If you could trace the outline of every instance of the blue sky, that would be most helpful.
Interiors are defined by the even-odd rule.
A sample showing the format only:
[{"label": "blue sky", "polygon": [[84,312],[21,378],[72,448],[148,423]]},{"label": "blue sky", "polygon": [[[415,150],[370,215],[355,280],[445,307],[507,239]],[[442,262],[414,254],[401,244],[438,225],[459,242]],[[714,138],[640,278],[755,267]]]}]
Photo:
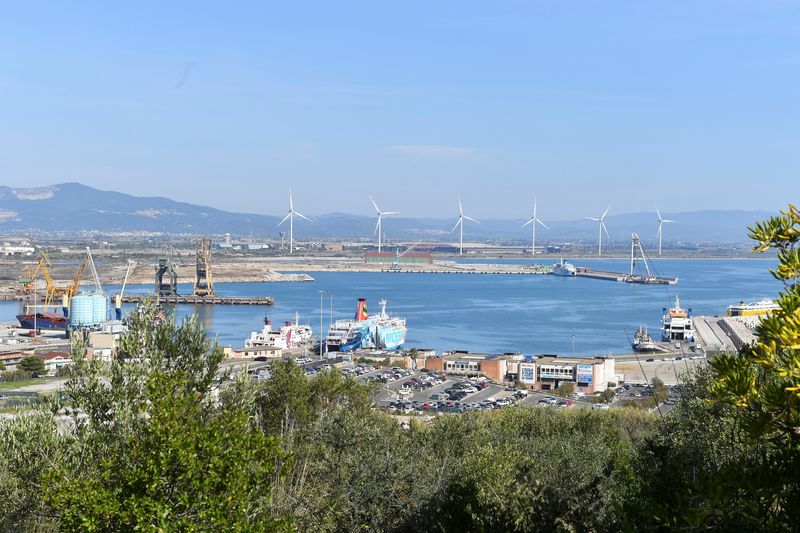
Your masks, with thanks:
[{"label": "blue sky", "polygon": [[542,218],[553,220],[599,215],[610,202],[617,213],[652,209],[655,202],[665,212],[706,209],[777,209],[798,198],[800,141],[800,3],[792,1],[607,2],[406,2],[154,3],[7,3],[0,17],[0,184],[34,186],[70,181],[141,195],[159,195],[231,210],[273,214],[285,212],[287,188],[293,186],[298,210],[308,215],[336,211],[370,214],[369,192],[383,208],[412,216],[453,216],[460,191],[467,213],[478,218],[526,217],[536,194]]}]

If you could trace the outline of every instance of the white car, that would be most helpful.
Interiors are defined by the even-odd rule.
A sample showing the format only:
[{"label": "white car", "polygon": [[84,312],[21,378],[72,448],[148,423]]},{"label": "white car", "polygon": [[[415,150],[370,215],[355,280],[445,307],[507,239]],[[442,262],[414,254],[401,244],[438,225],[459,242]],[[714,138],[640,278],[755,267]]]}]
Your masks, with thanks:
[{"label": "white car", "polygon": [[592,408],[594,409],[603,410],[607,410],[610,408],[609,404],[605,403],[596,403],[598,404],[594,404]]}]

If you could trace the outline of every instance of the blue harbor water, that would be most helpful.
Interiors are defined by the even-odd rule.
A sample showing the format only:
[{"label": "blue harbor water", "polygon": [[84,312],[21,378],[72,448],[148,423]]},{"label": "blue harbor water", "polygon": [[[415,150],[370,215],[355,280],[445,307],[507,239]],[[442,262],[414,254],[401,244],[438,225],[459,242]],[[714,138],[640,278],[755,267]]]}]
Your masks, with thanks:
[{"label": "blue harbor water", "polygon": [[[475,352],[571,353],[574,334],[576,355],[594,355],[610,353],[630,353],[629,337],[643,323],[654,333],[658,330],[663,307],[671,306],[678,294],[684,307],[691,308],[694,314],[715,315],[724,314],[726,307],[741,300],[750,301],[775,297],[782,286],[767,271],[776,264],[774,259],[725,259],[721,260],[660,260],[653,263],[659,275],[679,277],[678,286],[629,284],[582,278],[564,278],[547,275],[502,275],[311,272],[316,281],[305,283],[228,283],[215,285],[218,294],[230,296],[275,296],[274,306],[178,306],[178,318],[195,312],[210,333],[218,335],[220,344],[241,347],[250,331],[260,330],[266,313],[275,325],[294,318],[297,311],[302,322],[311,324],[317,334],[320,322],[320,291],[326,291],[323,297],[323,327],[326,332],[330,321],[332,292],[334,320],[353,317],[358,297],[367,298],[369,313],[378,312],[381,298],[388,300],[387,312],[406,317],[408,330],[406,346],[442,350],[467,350]],[[572,261],[577,266],[624,272],[629,268],[626,260],[587,260]],[[0,302],[0,322],[11,322],[22,306],[16,302]],[[134,286],[125,289],[131,294],[145,294],[152,291],[152,286]],[[178,292],[190,293],[190,285],[181,285]],[[119,288],[110,286],[107,291],[114,294]]]}]

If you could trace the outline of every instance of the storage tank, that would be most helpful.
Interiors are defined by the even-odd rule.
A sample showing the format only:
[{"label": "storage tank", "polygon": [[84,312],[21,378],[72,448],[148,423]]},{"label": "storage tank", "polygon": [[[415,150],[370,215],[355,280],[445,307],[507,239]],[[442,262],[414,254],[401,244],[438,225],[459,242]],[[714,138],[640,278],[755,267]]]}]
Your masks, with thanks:
[{"label": "storage tank", "polygon": [[70,301],[70,310],[69,321],[71,325],[76,326],[94,324],[94,319],[93,302],[91,296],[82,294],[73,296]]},{"label": "storage tank", "polygon": [[107,315],[108,301],[104,294],[94,294],[91,296],[92,302],[92,306],[93,324],[99,324],[107,320]]}]

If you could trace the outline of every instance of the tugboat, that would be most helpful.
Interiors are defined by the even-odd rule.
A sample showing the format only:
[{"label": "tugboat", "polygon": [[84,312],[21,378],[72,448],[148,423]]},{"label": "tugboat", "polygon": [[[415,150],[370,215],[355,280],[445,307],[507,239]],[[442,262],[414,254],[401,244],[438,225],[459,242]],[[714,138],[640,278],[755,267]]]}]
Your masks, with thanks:
[{"label": "tugboat", "polygon": [[655,342],[649,334],[645,326],[641,326],[634,334],[632,345],[633,351],[641,353],[648,353],[657,351],[658,348]]}]

